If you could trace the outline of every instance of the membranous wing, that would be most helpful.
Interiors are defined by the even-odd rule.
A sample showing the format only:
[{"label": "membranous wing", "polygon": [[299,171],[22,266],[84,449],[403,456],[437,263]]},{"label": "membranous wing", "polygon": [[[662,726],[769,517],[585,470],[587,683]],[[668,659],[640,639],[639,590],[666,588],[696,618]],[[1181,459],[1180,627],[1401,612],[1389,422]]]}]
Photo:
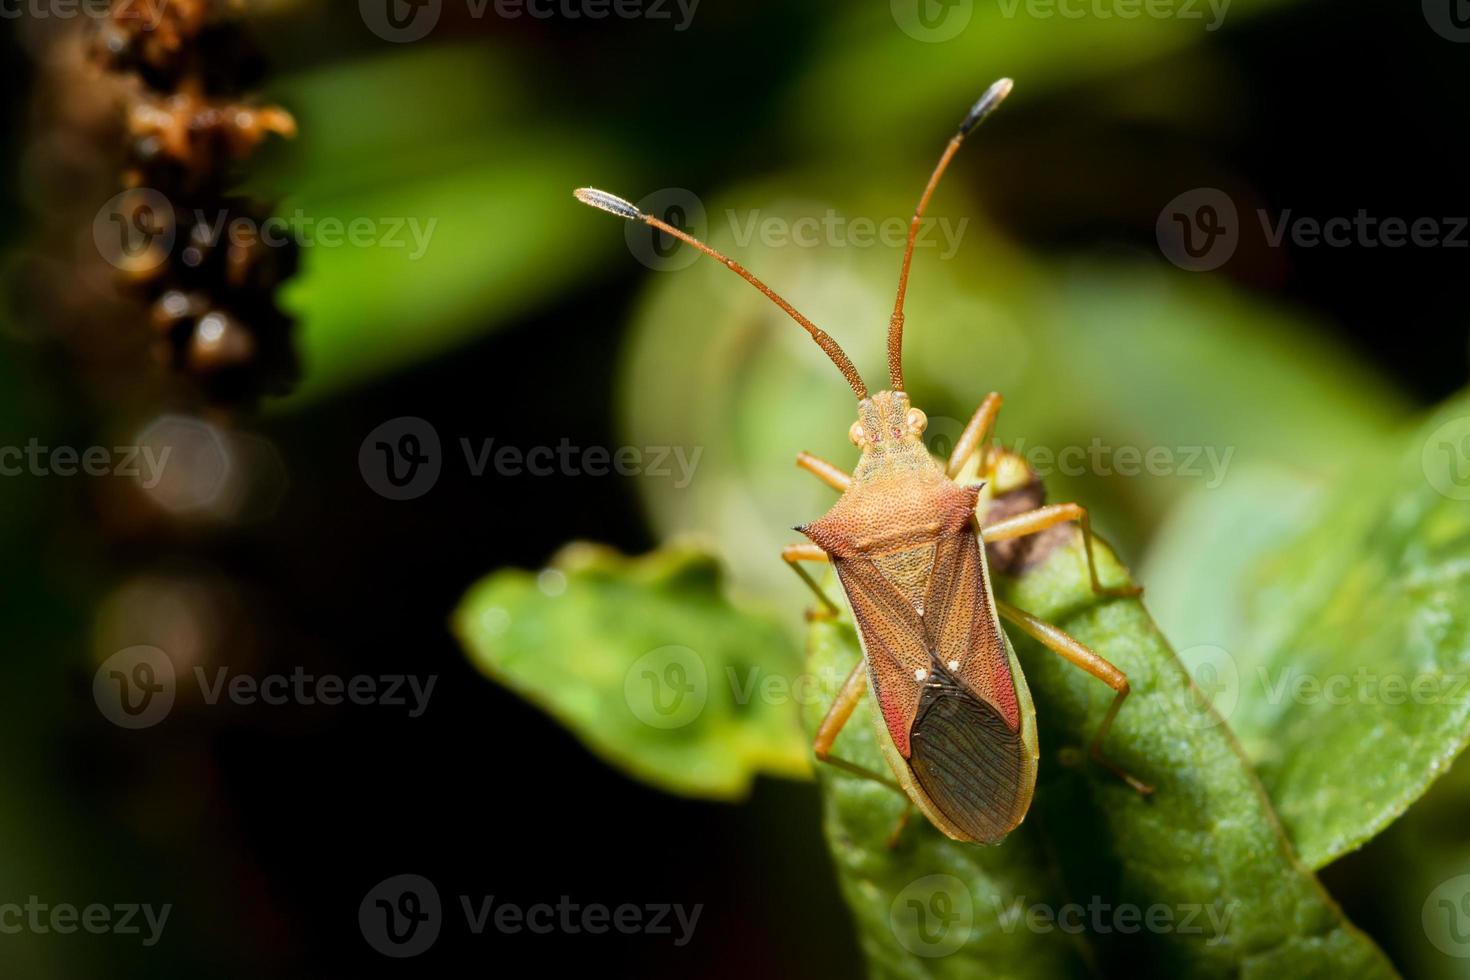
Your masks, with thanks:
[{"label": "membranous wing", "polygon": [[1019,686],[1025,682],[1011,667],[1011,656],[991,602],[980,543],[968,530],[939,540],[922,616],[935,663],[921,691],[911,733],[909,764],[920,786],[950,820],[978,842],[997,842],[1020,822],[1029,807],[1035,780],[1034,732],[1029,746],[1021,716]]}]

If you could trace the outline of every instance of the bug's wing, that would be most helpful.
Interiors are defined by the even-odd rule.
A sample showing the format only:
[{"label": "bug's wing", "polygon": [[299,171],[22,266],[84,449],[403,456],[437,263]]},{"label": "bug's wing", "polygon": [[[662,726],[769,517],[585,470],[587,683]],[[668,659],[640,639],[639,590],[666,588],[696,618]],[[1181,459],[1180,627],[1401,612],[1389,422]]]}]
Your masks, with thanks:
[{"label": "bug's wing", "polygon": [[971,691],[995,708],[1011,729],[1017,728],[1019,717],[1016,692],[1005,641],[991,596],[984,555],[974,533],[967,531],[948,534],[936,541],[934,560],[923,602],[923,620],[930,649],[934,649],[936,658]]},{"label": "bug's wing", "polygon": [[1021,821],[1030,805],[1036,774],[1035,732],[1027,694],[1018,684],[1006,638],[1001,630],[989,591],[983,553],[975,535],[968,530],[943,536],[936,543],[934,564],[924,601],[923,622],[929,647],[934,653],[933,670],[922,687],[911,730],[909,764],[919,785],[947,820],[973,840],[996,843]]},{"label": "bug's wing", "polygon": [[918,611],[900,589],[887,579],[873,561],[862,557],[834,558],[833,562],[852,609],[869,669],[871,684],[893,743],[904,758],[910,755],[910,731],[919,705],[921,684],[915,671],[929,672],[931,661],[923,623]]}]

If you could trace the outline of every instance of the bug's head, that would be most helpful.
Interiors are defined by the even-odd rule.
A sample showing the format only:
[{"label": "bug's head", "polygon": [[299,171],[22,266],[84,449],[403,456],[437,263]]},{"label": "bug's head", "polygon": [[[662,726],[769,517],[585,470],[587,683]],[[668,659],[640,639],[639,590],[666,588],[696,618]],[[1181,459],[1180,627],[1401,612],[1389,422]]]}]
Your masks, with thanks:
[{"label": "bug's head", "polygon": [[874,452],[883,454],[896,447],[920,444],[928,420],[924,412],[911,406],[908,396],[904,391],[881,391],[868,398],[861,400],[858,405],[858,418],[849,431],[849,439],[864,453]]}]

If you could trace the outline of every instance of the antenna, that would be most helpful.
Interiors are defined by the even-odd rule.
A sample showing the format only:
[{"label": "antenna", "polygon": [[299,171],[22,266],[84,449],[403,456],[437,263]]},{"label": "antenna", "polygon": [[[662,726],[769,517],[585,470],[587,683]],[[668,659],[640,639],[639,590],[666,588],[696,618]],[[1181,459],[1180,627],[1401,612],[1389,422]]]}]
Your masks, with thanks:
[{"label": "antenna", "polygon": [[1014,85],[1010,78],[1002,78],[991,85],[970,110],[949,142],[928,181],[912,218],[902,264],[894,310],[891,316],[888,339],[888,352],[891,384],[894,391],[904,391],[902,368],[902,339],[904,323],[903,308],[912,258],[922,215],[941,177],[966,137],[1006,98]]},{"label": "antenna", "polygon": [[815,325],[759,279],[738,263],[682,231],[651,215],[643,213],[633,204],[612,194],[593,188],[584,187],[574,190],[574,196],[583,203],[632,221],[639,221],[675,237],[725,265],[756,288],[777,305],[806,330],[842,373],[860,401],[866,399],[868,394],[865,384],[847,355],[832,337]]}]

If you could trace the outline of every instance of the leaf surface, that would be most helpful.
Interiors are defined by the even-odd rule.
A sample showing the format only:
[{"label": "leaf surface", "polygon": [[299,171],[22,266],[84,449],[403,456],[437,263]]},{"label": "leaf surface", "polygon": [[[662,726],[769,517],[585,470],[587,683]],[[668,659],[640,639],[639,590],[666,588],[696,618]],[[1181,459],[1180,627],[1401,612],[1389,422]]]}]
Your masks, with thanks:
[{"label": "leaf surface", "polygon": [[799,656],[788,634],[771,620],[736,608],[725,595],[717,560],[692,545],[674,545],[643,557],[628,558],[599,545],[572,544],[539,574],[518,570],[498,570],[472,587],[454,614],[453,627],[476,665],[487,675],[548,712],[581,739],[595,754],[637,779],[681,795],[729,799],[745,796],[756,773],[803,777],[809,773],[808,752],[791,703],[795,694],[786,686],[799,669]]}]

